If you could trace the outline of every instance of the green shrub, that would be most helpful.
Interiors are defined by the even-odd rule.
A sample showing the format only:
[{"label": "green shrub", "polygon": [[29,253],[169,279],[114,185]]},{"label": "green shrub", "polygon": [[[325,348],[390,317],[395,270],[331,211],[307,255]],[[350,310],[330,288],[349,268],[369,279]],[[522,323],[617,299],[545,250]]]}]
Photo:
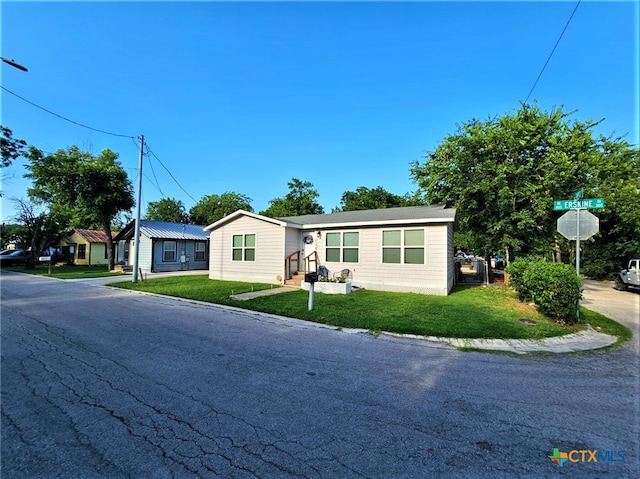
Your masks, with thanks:
[{"label": "green shrub", "polygon": [[613,273],[618,271],[620,269],[616,269],[616,265],[611,263],[611,261],[594,259],[594,260],[589,261],[586,265],[581,268],[581,272],[586,276],[592,279],[602,280],[605,279],[613,279],[614,275]]},{"label": "green shrub", "polygon": [[543,261],[539,261],[526,268],[523,275],[523,282],[526,289],[543,314],[571,325],[577,321],[576,313],[579,301],[582,297],[582,284],[575,271],[570,265]]},{"label": "green shrub", "polygon": [[539,258],[528,256],[524,257],[520,257],[511,262],[505,269],[505,271],[509,276],[509,285],[514,288],[520,301],[524,301],[527,302],[532,300],[532,297],[524,282],[524,274],[527,269],[536,262],[540,260]]}]

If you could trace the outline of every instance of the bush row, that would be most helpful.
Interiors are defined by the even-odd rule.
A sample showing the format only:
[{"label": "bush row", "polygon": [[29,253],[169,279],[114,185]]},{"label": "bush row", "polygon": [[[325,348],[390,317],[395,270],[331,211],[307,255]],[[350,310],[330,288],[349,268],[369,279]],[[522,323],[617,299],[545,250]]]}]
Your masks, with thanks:
[{"label": "bush row", "polygon": [[570,265],[550,262],[532,257],[525,257],[517,259],[507,266],[506,271],[510,276],[510,283],[521,301],[532,301],[536,303],[543,314],[556,320],[571,324],[577,323],[577,313],[578,303],[582,296],[582,284],[574,269]]}]

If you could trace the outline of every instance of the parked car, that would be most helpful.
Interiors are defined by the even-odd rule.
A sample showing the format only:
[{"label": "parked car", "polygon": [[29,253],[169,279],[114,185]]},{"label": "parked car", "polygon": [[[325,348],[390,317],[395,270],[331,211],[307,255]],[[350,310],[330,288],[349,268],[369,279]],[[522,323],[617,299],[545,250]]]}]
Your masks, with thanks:
[{"label": "parked car", "polygon": [[623,270],[616,274],[614,289],[622,291],[627,291],[631,287],[635,287],[640,288],[640,259],[630,259],[627,269]]},{"label": "parked car", "polygon": [[17,250],[13,250],[9,253],[0,255],[0,266],[26,265],[29,258],[29,253],[23,250],[19,249]]}]

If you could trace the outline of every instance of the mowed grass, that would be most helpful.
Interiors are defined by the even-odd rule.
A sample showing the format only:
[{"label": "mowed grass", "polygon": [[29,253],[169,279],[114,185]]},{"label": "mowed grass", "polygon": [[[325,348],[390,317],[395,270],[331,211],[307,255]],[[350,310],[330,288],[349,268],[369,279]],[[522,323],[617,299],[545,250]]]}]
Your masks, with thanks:
[{"label": "mowed grass", "polygon": [[[519,302],[510,288],[502,286],[458,287],[448,297],[406,293],[397,293],[362,290],[345,295],[314,294],[314,311],[308,311],[308,291],[299,290],[242,301],[229,298],[233,294],[277,287],[269,284],[209,280],[206,275],[159,278],[137,283],[126,282],[110,284],[116,287],[228,305],[346,328],[357,328],[378,332],[390,332],[431,336],[467,338],[536,339],[567,334],[582,329],[584,324],[571,327],[558,324],[537,312],[534,307]],[[600,317],[600,327],[605,332],[610,329],[607,318]],[[528,319],[538,322],[535,326],[519,323],[518,319]]]},{"label": "mowed grass", "polygon": [[26,273],[36,275],[54,277],[60,279],[71,279],[94,278],[112,276],[123,276],[125,273],[117,272],[110,272],[106,265],[89,266],[75,265],[51,266],[51,273],[49,273],[49,265],[38,265],[33,268],[26,268],[22,266],[10,266],[1,269],[5,270]]}]

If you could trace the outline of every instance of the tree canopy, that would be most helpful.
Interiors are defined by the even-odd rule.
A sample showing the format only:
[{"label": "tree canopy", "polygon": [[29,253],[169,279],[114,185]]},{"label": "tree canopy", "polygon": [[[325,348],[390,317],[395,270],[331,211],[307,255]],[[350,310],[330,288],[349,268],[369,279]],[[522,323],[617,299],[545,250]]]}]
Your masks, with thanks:
[{"label": "tree canopy", "polygon": [[145,219],[158,221],[178,223],[188,223],[190,219],[183,202],[174,198],[162,198],[161,200],[154,202],[148,202],[147,209],[145,215]]},{"label": "tree canopy", "polygon": [[[67,213],[70,222],[81,220],[100,224],[107,237],[107,255],[110,270],[114,267],[113,251],[111,241],[111,224],[118,214],[130,210],[134,205],[133,187],[125,171],[117,160],[118,154],[106,148],[97,157],[82,151],[75,145],[65,150],[61,149],[50,155],[46,155],[41,151],[33,147],[29,147],[29,157],[30,163],[27,167],[29,172],[24,176],[31,179],[33,185],[28,191],[29,196],[35,200],[49,204],[50,211],[63,211]],[[85,224],[69,224],[70,227],[89,227]]]},{"label": "tree canopy", "polygon": [[228,215],[240,209],[250,212],[254,212],[251,203],[252,199],[245,195],[233,192],[226,192],[219,195],[215,194],[207,195],[201,198],[199,202],[190,209],[189,213],[192,223],[200,225],[209,225]]},{"label": "tree canopy", "polygon": [[[638,221],[640,213],[638,150],[622,140],[595,136],[592,129],[599,123],[592,121],[568,121],[570,114],[559,108],[546,113],[537,106],[523,103],[516,112],[484,121],[474,119],[460,126],[457,132],[447,136],[435,150],[427,154],[423,163],[417,161],[412,164],[411,173],[428,203],[455,206],[458,210],[459,225],[470,248],[478,252],[494,253],[504,252],[509,260],[516,255],[549,253],[562,241],[556,231],[557,212],[553,211],[553,199],[570,199],[577,190],[583,189],[586,197],[605,197],[606,209],[598,215],[604,217],[627,218],[625,237],[639,236]],[[619,203],[623,194],[627,203],[623,208]],[[626,242],[619,235],[617,241]]]},{"label": "tree canopy", "polygon": [[381,186],[371,189],[360,185],[355,191],[345,191],[342,195],[339,208],[335,208],[334,211],[348,211],[399,207],[420,205],[421,201],[419,197],[415,197],[408,194],[402,196],[390,193]]},{"label": "tree canopy", "polygon": [[289,191],[283,198],[276,198],[269,201],[269,207],[259,214],[271,217],[299,216],[310,214],[320,214],[324,213],[323,207],[316,201],[320,194],[313,187],[313,183],[306,181],[302,181],[296,178],[292,178],[288,183]]},{"label": "tree canopy", "polygon": [[45,252],[45,248],[53,244],[59,234],[59,224],[55,216],[46,211],[38,211],[37,207],[34,203],[20,199],[14,200],[17,208],[17,212],[14,219],[19,223],[14,225],[2,225],[4,243],[4,234],[6,234],[17,244],[24,248],[30,248],[31,258],[31,267],[35,264],[37,258],[40,253]]},{"label": "tree canopy", "polygon": [[0,147],[2,159],[0,166],[3,167],[11,166],[12,161],[21,156],[26,156],[27,152],[26,148],[27,144],[24,140],[13,138],[12,131],[8,128],[0,125]]}]

